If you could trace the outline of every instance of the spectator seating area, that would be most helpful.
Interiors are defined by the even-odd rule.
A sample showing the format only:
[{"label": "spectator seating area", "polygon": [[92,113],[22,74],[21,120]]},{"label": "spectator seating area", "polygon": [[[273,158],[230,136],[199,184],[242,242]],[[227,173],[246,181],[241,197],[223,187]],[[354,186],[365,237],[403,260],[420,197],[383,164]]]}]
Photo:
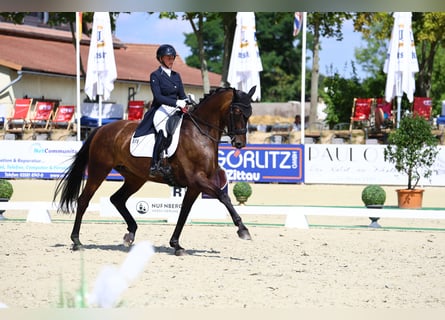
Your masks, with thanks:
[{"label": "spectator seating area", "polygon": [[[331,143],[335,144],[344,143],[384,143],[390,131],[395,128],[395,104],[386,102],[383,98],[355,98],[353,104],[350,123],[338,123],[331,129],[323,122],[310,122],[306,118],[304,141],[301,141],[300,129],[295,128],[291,118],[279,117],[281,121],[270,121],[269,116],[266,116],[254,125],[249,123],[249,143],[271,143],[276,144],[299,143]],[[19,98],[12,104],[0,104],[0,128],[3,132],[3,139],[14,139],[55,140],[67,137],[76,137],[77,131],[76,106],[63,104],[59,99]],[[80,127],[82,140],[95,128],[99,126],[100,122],[104,125],[108,123],[123,119],[137,121],[141,120],[150,104],[142,100],[132,100],[128,102],[127,108],[120,104],[103,102],[101,113],[99,113],[99,103],[82,103],[80,111]],[[438,138],[443,142],[445,119],[445,101],[443,101],[441,115],[433,120],[432,113],[432,102],[430,98],[415,97],[414,101],[411,106],[410,112],[421,115],[431,122],[432,128]],[[380,108],[389,115],[385,119],[386,123],[381,130],[375,130],[375,111]]]},{"label": "spectator seating area", "polygon": [[[21,98],[15,100],[14,105],[0,104],[0,128],[3,132],[3,139],[13,140],[20,139],[28,139],[41,140],[52,139],[55,132],[61,137],[70,137],[75,136],[77,131],[76,127],[76,106],[63,104],[60,100],[52,99],[43,99]],[[108,123],[127,118],[131,120],[140,121],[143,117],[146,105],[143,100],[134,100],[129,102],[127,110],[120,104],[106,102],[102,103],[102,112],[99,113],[99,103],[82,103],[80,111],[81,115],[80,122],[80,129],[85,135],[100,124],[104,125]]]}]

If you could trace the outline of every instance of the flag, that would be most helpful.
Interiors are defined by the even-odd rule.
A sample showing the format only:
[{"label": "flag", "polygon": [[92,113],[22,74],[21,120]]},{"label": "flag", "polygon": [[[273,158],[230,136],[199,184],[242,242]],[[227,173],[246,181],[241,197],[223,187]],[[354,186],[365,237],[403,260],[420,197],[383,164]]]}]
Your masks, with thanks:
[{"label": "flag", "polygon": [[232,87],[247,92],[254,86],[256,86],[256,90],[252,98],[253,101],[259,101],[261,97],[260,82],[260,77],[259,73],[263,70],[256,37],[255,17],[254,12],[238,12],[236,18],[237,23],[234,38],[230,60],[227,80]]},{"label": "flag", "polygon": [[300,12],[295,12],[294,15],[293,32],[293,36],[296,37],[299,33],[301,29],[302,23],[302,13]]},{"label": "flag", "polygon": [[85,92],[93,101],[96,97],[96,95],[102,96],[105,101],[110,97],[110,94],[114,87],[114,82],[117,77],[112,38],[110,20],[108,12],[94,12],[93,25],[89,51],[87,72],[85,84]]}]

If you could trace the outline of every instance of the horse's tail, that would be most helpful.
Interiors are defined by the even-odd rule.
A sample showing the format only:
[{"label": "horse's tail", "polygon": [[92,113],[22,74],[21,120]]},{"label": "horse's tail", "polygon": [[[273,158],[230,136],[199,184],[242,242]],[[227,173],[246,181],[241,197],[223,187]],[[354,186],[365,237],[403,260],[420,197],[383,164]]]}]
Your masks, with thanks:
[{"label": "horse's tail", "polygon": [[86,170],[88,165],[90,144],[98,130],[94,129],[90,134],[80,149],[76,154],[72,163],[63,174],[62,178],[57,184],[53,200],[55,202],[59,193],[60,195],[60,199],[57,212],[68,213],[74,213],[77,207],[76,203],[81,189],[83,185]]}]

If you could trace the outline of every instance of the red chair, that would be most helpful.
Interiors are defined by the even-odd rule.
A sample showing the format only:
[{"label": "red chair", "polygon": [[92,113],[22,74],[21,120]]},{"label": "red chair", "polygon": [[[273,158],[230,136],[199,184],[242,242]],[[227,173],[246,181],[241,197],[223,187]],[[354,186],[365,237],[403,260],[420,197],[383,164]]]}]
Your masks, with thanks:
[{"label": "red chair", "polygon": [[374,98],[354,98],[352,110],[352,113],[350,125],[350,130],[354,129],[356,124],[360,127],[370,127],[370,119],[371,109],[374,102]]},{"label": "red chair", "polygon": [[34,115],[30,119],[28,129],[32,129],[36,132],[48,132],[51,130],[50,125],[51,118],[53,115],[55,103],[53,102],[41,101],[37,101],[34,110]]},{"label": "red chair", "polygon": [[72,127],[72,119],[74,115],[75,111],[75,106],[73,105],[62,105],[57,108],[57,109],[53,119],[52,119],[51,123],[52,127],[57,128],[65,128],[68,132]]},{"label": "red chair", "polygon": [[16,99],[14,105],[13,112],[12,116],[6,119],[5,128],[5,132],[10,133],[16,133],[23,134],[25,130],[28,123],[28,116],[30,108],[32,104],[33,99],[29,98],[25,98],[21,99]]},{"label": "red chair", "polygon": [[142,100],[130,100],[128,104],[128,112],[127,119],[129,120],[133,120],[138,121],[142,120],[144,113],[145,102]]},{"label": "red chair", "polygon": [[432,109],[432,99],[428,97],[414,97],[414,99],[412,111],[414,115],[418,115],[424,118],[429,121],[431,121]]}]

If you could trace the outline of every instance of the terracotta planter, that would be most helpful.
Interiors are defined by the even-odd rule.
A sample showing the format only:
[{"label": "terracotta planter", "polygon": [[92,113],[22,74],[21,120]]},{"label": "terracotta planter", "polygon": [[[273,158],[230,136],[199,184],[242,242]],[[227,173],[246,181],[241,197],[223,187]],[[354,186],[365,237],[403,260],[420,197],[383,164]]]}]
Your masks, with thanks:
[{"label": "terracotta planter", "polygon": [[397,191],[396,189],[398,196],[398,206],[399,208],[408,209],[418,209],[422,207],[423,194],[424,190],[422,189],[416,189],[412,190],[406,189],[398,189]]}]

